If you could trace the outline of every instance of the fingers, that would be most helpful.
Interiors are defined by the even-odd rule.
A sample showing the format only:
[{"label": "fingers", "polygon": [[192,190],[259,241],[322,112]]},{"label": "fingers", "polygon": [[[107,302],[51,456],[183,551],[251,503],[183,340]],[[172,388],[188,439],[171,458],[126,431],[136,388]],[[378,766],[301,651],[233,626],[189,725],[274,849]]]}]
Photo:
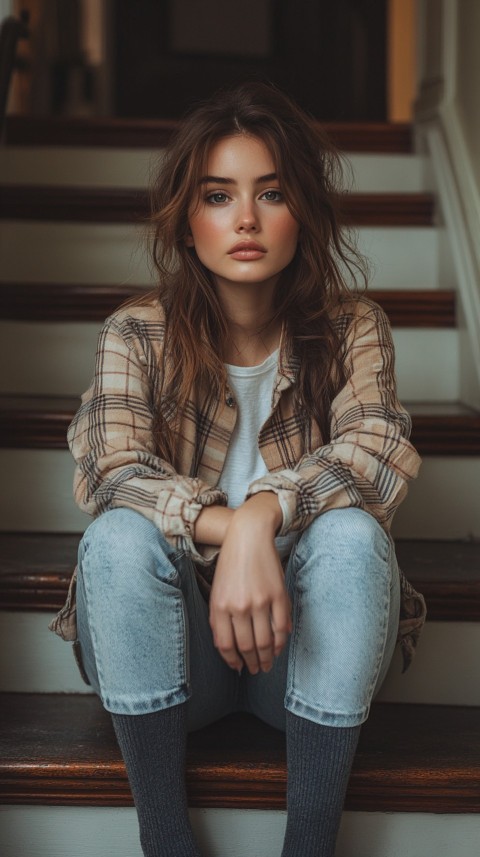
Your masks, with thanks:
[{"label": "fingers", "polygon": [[271,669],[275,657],[279,655],[285,646],[291,631],[291,617],[290,602],[287,596],[277,603],[267,608],[232,616],[219,612],[212,614],[211,623],[214,634],[214,642],[221,656],[230,667],[238,671],[245,665],[251,674],[256,674],[260,671],[267,672]]},{"label": "fingers", "polygon": [[[250,614],[230,616],[225,613],[212,614],[211,623],[214,634],[214,643],[225,662],[233,669],[240,671],[245,664],[250,673],[257,674],[260,668],[260,657],[257,650],[253,627],[252,618]],[[272,648],[272,633],[270,628],[270,636],[269,643]],[[262,658],[267,662],[269,657],[262,654]]]},{"label": "fingers", "polygon": [[260,670],[267,672],[271,669],[274,657],[274,636],[270,616],[270,612],[261,611],[253,615],[252,622],[256,654],[256,662]]},{"label": "fingers", "polygon": [[292,630],[291,603],[287,593],[284,598],[272,604],[271,619],[271,624],[273,635],[273,649],[275,658],[279,655],[285,646]]},{"label": "fingers", "polygon": [[217,612],[211,615],[210,622],[214,636],[214,643],[220,654],[229,667],[239,672],[243,668],[244,662],[238,651],[234,630],[231,617],[227,614],[222,612]]}]

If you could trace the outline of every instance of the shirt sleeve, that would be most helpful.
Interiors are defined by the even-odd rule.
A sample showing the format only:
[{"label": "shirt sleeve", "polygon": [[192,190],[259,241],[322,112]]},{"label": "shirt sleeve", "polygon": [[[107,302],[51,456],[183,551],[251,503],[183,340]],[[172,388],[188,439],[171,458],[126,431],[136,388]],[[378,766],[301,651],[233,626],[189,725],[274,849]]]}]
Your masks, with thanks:
[{"label": "shirt sleeve", "polygon": [[93,382],[82,398],[81,406],[69,428],[68,442],[76,464],[74,483],[74,498],[82,510],[95,517],[112,508],[127,507],[140,513],[155,523],[173,547],[190,551],[195,561],[206,562],[197,551],[192,538],[196,519],[204,506],[227,503],[225,495],[199,479],[179,475],[171,464],[157,456],[153,430],[154,420],[154,392],[151,378],[158,369],[150,353],[145,355],[141,337],[124,332],[127,326],[112,318],[105,323],[99,338]]},{"label": "shirt sleeve", "polygon": [[249,496],[264,490],[274,491],[278,496],[283,514],[282,535],[294,530],[303,531],[316,516],[331,509],[351,507],[361,508],[373,515],[385,529],[389,529],[394,513],[406,494],[408,481],[416,477],[421,460],[410,442],[411,419],[397,398],[394,368],[394,346],[388,321],[381,308],[369,301],[359,300],[358,310],[346,330],[344,364],[347,374],[346,383],[332,402],[330,416],[330,442],[303,456],[294,469],[269,474],[250,485]]}]

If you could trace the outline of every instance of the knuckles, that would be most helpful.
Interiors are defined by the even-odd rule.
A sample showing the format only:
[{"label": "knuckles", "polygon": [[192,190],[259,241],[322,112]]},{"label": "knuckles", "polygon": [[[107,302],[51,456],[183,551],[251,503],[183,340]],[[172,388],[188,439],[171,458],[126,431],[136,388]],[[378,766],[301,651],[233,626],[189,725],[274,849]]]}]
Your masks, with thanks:
[{"label": "knuckles", "polygon": [[270,612],[273,604],[276,603],[283,606],[288,613],[290,609],[290,602],[287,594],[284,589],[279,589],[278,592],[270,593],[253,593],[244,598],[238,597],[233,598],[229,596],[223,597],[212,595],[211,603],[211,607],[214,612],[245,618],[255,613]]}]

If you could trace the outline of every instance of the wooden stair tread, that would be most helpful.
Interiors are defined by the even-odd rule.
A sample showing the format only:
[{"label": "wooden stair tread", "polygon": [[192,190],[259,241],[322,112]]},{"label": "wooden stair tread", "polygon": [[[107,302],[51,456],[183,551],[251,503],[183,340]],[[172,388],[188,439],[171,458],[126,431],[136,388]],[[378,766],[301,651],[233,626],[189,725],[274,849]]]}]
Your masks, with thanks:
[{"label": "wooden stair tread", "polygon": [[480,541],[440,541],[396,540],[396,551],[399,564],[412,584],[424,595],[427,605],[428,619],[435,621],[480,621]]},{"label": "wooden stair tread", "polygon": [[22,396],[0,394],[0,447],[7,448],[22,448],[67,449],[66,432],[75,412],[79,406],[79,397]]},{"label": "wooden stair tread", "polygon": [[[0,395],[0,448],[27,448],[66,449],[66,431],[79,403],[78,398]],[[411,408],[413,421],[412,440],[421,455],[480,456],[480,414],[460,404],[450,403],[424,406],[417,403]]]},{"label": "wooden stair tread", "polygon": [[[146,294],[150,287],[131,284],[114,285],[35,283],[0,283],[2,318],[12,320],[35,321],[102,321],[123,302],[134,295]],[[451,290],[368,290],[367,296],[381,305],[389,317],[391,324],[396,327],[435,328],[455,327],[456,322],[455,305],[455,292]]]},{"label": "wooden stair tread", "polygon": [[[5,139],[7,145],[34,146],[80,146],[122,148],[156,148],[165,146],[180,124],[177,120],[166,120],[109,118],[33,117],[21,115],[9,115],[6,120]],[[412,149],[412,129],[409,123],[333,123],[320,123],[337,147],[345,151],[387,153],[410,153]]]},{"label": "wooden stair tread", "polygon": [[[37,610],[57,611],[64,602],[76,557],[81,534],[25,533],[0,533],[0,606],[4,609]],[[462,621],[476,621],[480,619],[480,542],[468,541],[435,541],[397,540],[396,544],[399,563],[409,579],[426,596],[429,620]]]},{"label": "wooden stair tread", "polygon": [[[378,703],[373,706],[370,718],[363,730],[349,785],[346,808],[351,810],[435,812],[475,812],[480,810],[480,720],[478,709],[454,706],[411,705]],[[109,717],[96,697],[88,695],[3,694],[0,730],[0,785],[3,803],[23,804],[128,805],[132,800],[125,772]],[[247,714],[236,714],[190,735],[187,760],[187,781],[189,802],[191,806],[284,809],[286,776],[284,735]]]},{"label": "wooden stair tread", "polygon": [[64,602],[72,573],[76,563],[77,551],[81,534],[47,533],[0,533],[0,608],[5,609],[38,610],[58,610]]},{"label": "wooden stair tread", "polygon": [[[54,221],[120,223],[145,222],[150,214],[149,193],[143,189],[119,188],[100,188],[5,184],[0,186],[0,219],[16,219],[42,221]],[[433,224],[434,199],[432,193],[352,193],[341,196],[341,210],[344,221],[359,226],[429,226]]]}]

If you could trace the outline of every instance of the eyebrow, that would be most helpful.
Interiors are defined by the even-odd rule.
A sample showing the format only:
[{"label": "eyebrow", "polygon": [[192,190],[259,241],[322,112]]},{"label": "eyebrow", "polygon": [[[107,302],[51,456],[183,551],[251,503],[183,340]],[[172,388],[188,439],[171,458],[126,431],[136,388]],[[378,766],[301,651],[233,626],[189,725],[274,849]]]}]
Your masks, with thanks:
[{"label": "eyebrow", "polygon": [[[236,184],[236,181],[232,178],[208,175],[201,178],[199,182],[200,185],[211,183],[216,184],[229,185]],[[276,171],[268,174],[255,178],[254,183],[259,184],[276,180],[278,177]]]}]

